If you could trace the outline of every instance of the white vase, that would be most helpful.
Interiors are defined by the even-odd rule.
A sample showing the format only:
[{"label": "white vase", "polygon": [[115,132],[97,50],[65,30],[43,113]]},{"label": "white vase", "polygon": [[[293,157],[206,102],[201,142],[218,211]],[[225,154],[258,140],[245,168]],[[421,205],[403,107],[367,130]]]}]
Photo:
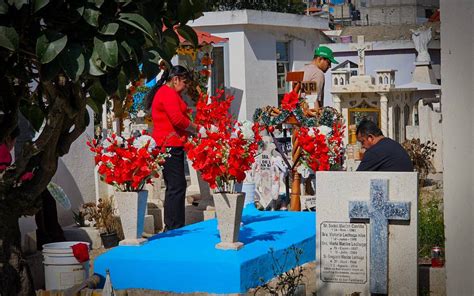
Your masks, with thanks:
[{"label": "white vase", "polygon": [[232,194],[228,193],[214,193],[213,196],[217,218],[219,231],[221,242],[216,245],[216,248],[226,250],[238,250],[243,247],[243,243],[238,241],[243,208],[245,196],[243,193],[236,193]]},{"label": "white vase", "polygon": [[144,221],[147,204],[147,200],[148,192],[144,190],[137,192],[115,192],[115,201],[117,205],[124,235],[124,240],[120,241],[119,245],[140,245],[147,241],[146,239],[142,238],[142,235],[144,227]]}]

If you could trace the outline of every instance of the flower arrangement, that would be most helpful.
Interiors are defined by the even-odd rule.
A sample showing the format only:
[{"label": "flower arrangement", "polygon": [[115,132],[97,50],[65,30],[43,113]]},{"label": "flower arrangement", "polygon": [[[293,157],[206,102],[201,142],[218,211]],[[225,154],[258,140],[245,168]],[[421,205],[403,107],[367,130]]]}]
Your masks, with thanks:
[{"label": "flower arrangement", "polygon": [[102,179],[108,184],[112,185],[119,191],[138,191],[142,190],[144,185],[152,182],[152,177],[158,177],[165,159],[169,154],[157,148],[153,138],[145,134],[138,137],[133,136],[127,139],[121,137],[113,134],[100,143],[95,139],[87,142],[91,151],[95,153],[95,162],[98,167],[98,171]]},{"label": "flower arrangement", "polygon": [[324,122],[327,125],[321,125],[317,127],[301,127],[296,133],[296,138],[300,146],[302,151],[300,159],[303,164],[314,171],[320,171],[337,170],[341,168],[343,156],[343,141],[342,143],[344,128],[340,115],[336,110],[330,107],[325,107],[323,110],[319,120],[320,123]]},{"label": "flower arrangement", "polygon": [[259,125],[250,122],[244,123],[240,123],[231,117],[229,110],[234,96],[228,96],[223,99],[223,91],[219,91],[217,95],[209,98],[206,96],[200,99],[197,104],[195,122],[200,128],[198,134],[189,138],[189,140],[185,145],[185,150],[195,169],[200,172],[202,177],[210,186],[213,189],[217,188],[220,192],[233,192],[233,182],[242,182],[246,176],[246,171],[250,170],[255,160],[255,156],[258,150],[258,143],[261,139],[259,133]]}]

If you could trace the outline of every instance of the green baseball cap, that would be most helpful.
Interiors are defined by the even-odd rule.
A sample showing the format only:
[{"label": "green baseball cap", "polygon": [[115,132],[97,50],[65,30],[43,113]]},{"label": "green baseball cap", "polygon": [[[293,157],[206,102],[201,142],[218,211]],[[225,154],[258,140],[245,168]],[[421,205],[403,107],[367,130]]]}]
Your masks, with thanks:
[{"label": "green baseball cap", "polygon": [[319,46],[319,47],[315,49],[314,54],[315,58],[316,56],[325,58],[331,61],[331,63],[338,64],[338,63],[334,58],[333,51],[329,48],[325,46]]}]

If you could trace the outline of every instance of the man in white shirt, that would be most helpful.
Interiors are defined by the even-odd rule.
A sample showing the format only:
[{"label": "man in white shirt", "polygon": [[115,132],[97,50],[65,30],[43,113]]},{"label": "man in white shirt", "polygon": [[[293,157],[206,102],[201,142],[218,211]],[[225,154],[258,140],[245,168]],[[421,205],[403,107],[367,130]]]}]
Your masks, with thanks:
[{"label": "man in white shirt", "polygon": [[324,87],[325,79],[324,75],[331,66],[331,63],[338,64],[338,63],[334,58],[333,53],[331,49],[325,46],[320,46],[314,50],[314,57],[310,64],[307,65],[301,70],[304,71],[304,75],[303,82],[312,81],[316,82],[317,92],[317,99],[315,107],[319,108],[324,106]]}]

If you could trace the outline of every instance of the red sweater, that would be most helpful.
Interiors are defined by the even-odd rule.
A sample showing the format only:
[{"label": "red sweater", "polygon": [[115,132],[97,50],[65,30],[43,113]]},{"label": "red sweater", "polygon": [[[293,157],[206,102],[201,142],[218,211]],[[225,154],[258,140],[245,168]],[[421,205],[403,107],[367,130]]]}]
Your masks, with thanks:
[{"label": "red sweater", "polygon": [[152,136],[155,140],[158,146],[175,147],[182,147],[184,143],[182,137],[187,136],[187,132],[185,130],[191,123],[187,113],[188,107],[181,97],[176,91],[165,84],[157,91],[154,97],[152,105],[152,116],[154,127]]}]

